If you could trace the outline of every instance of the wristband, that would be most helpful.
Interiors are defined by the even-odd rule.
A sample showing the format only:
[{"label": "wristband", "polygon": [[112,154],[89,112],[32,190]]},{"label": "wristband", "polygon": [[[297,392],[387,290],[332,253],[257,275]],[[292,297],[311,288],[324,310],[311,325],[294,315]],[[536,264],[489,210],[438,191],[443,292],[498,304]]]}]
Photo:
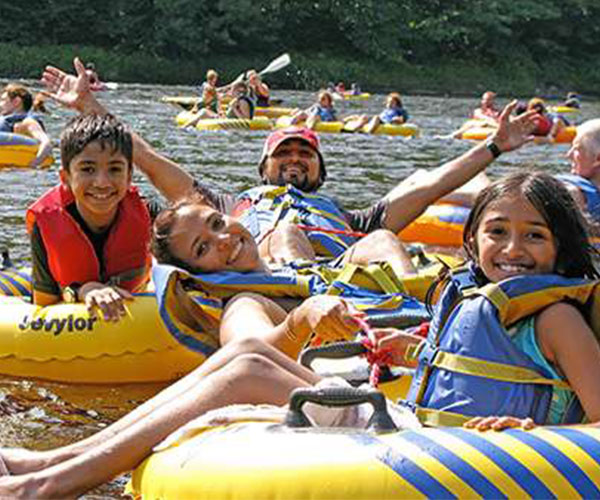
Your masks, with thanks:
[{"label": "wristband", "polygon": [[491,139],[490,139],[486,141],[485,146],[491,154],[492,154],[493,158],[498,158],[502,153],[502,152],[496,143]]}]

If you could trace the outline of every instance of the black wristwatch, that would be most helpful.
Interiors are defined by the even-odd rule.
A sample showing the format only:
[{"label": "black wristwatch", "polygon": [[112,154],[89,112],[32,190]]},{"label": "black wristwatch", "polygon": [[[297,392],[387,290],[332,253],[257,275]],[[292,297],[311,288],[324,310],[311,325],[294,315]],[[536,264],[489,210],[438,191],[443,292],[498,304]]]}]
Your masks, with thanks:
[{"label": "black wristwatch", "polygon": [[485,146],[492,155],[494,158],[498,158],[502,153],[502,152],[498,146],[492,139],[488,139],[485,144]]},{"label": "black wristwatch", "polygon": [[78,302],[79,296],[79,291],[82,285],[79,283],[72,283],[63,289],[62,294],[63,301],[66,303],[74,303]]}]

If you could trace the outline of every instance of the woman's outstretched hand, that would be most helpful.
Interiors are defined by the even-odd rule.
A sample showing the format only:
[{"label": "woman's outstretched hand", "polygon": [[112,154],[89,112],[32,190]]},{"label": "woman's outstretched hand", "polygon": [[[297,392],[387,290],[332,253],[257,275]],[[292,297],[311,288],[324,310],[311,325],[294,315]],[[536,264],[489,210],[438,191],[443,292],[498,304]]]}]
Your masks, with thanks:
[{"label": "woman's outstretched hand", "polygon": [[296,311],[294,318],[294,329],[309,329],[318,337],[325,341],[348,340],[353,339],[360,328],[359,323],[353,318],[358,317],[364,317],[365,313],[360,312],[342,298],[334,296],[319,295],[308,298]]}]

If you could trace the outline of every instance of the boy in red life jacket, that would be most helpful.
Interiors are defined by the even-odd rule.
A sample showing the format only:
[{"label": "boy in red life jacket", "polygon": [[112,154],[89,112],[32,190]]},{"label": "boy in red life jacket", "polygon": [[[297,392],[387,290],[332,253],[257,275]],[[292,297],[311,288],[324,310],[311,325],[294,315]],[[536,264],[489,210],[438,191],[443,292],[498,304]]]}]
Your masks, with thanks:
[{"label": "boy in red life jacket", "polygon": [[105,320],[116,321],[126,314],[123,302],[132,298],[131,293],[143,287],[148,279],[151,261],[149,251],[151,220],[146,204],[132,185],[132,140],[130,131],[112,115],[84,115],[71,121],[61,135],[61,157],[60,184],[49,190],[30,206],[26,214],[27,228],[31,238],[33,273],[33,301],[39,305],[48,305],[62,301],[84,301],[90,311],[99,308]]}]

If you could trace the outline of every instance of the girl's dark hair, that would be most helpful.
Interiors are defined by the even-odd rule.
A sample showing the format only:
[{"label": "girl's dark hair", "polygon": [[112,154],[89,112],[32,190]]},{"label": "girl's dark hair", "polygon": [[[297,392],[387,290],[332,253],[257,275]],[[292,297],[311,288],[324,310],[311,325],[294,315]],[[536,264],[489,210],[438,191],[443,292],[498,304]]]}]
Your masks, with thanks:
[{"label": "girl's dark hair", "polygon": [[557,247],[556,273],[566,277],[577,277],[596,278],[600,276],[593,263],[593,257],[598,254],[589,242],[586,221],[566,187],[558,180],[547,174],[539,172],[527,172],[514,174],[501,179],[488,186],[480,192],[470,213],[463,232],[463,246],[470,259],[477,263],[476,232],[486,209],[497,200],[514,195],[523,195],[543,217],[555,240]]},{"label": "girl's dark hair", "polygon": [[178,216],[179,210],[185,207],[196,205],[200,205],[209,206],[215,208],[213,204],[205,197],[200,193],[196,193],[188,197],[180,200],[160,212],[154,220],[151,241],[151,252],[159,263],[171,265],[188,271],[194,273],[201,272],[200,269],[191,268],[189,264],[180,259],[173,254],[170,245],[172,231]]},{"label": "girl's dark hair", "polygon": [[132,167],[132,160],[133,150],[131,133],[126,125],[112,115],[89,114],[76,117],[70,121],[61,133],[60,142],[62,168],[69,171],[71,161],[78,154],[91,142],[99,141],[103,148],[109,147],[115,152],[121,152],[126,159],[130,171]]}]

